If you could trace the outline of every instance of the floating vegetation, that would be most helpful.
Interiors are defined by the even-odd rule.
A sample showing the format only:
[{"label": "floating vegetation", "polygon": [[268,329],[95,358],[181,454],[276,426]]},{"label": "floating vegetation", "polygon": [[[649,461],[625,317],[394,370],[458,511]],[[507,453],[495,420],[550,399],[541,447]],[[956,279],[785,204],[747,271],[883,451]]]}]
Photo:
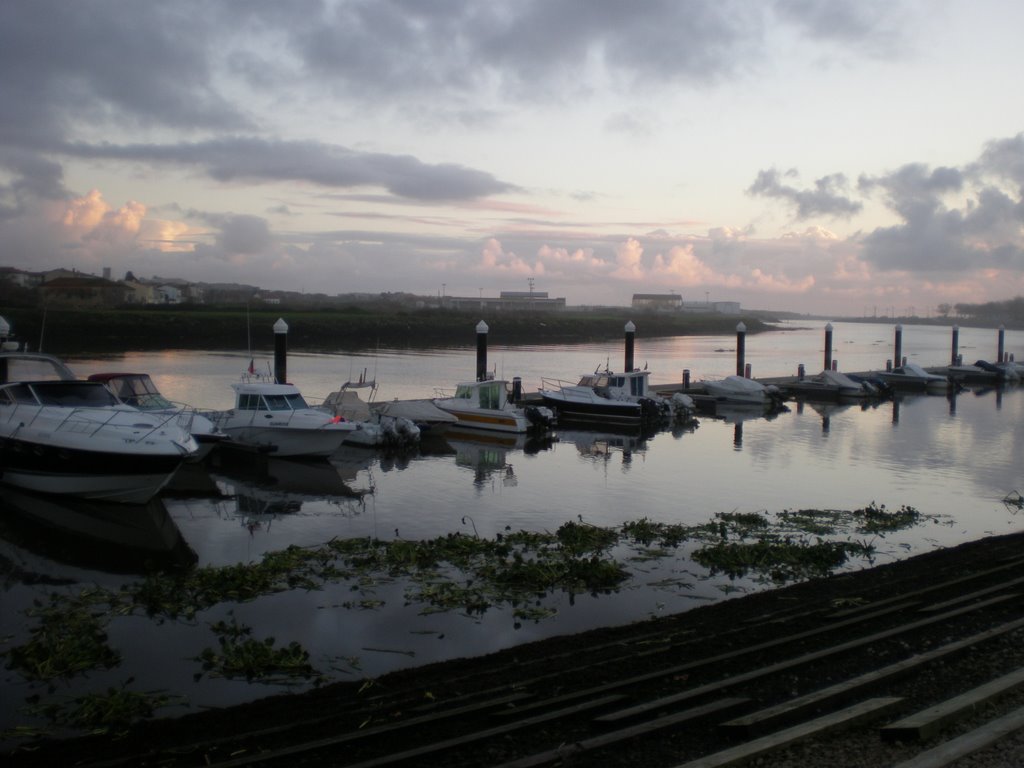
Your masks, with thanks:
[{"label": "floating vegetation", "polygon": [[850,542],[838,542],[819,540],[815,542],[763,539],[754,543],[736,542],[721,542],[696,550],[692,556],[694,560],[708,568],[712,574],[723,573],[732,578],[747,576],[752,574],[775,583],[781,583],[827,575],[844,564],[851,555],[870,556],[874,549],[869,545]]},{"label": "floating vegetation", "polygon": [[38,624],[30,630],[30,640],[5,652],[8,668],[18,670],[26,679],[49,681],[71,678],[89,671],[117,666],[120,661],[120,654],[108,645],[108,638],[104,628],[107,618],[104,611],[97,611],[94,603],[96,592],[88,591],[70,599],[55,593],[50,595],[49,605],[36,601],[34,607],[27,612],[29,616],[38,620]]},{"label": "floating vegetation", "polygon": [[922,517],[920,512],[914,508],[904,505],[893,511],[888,511],[885,505],[877,505],[872,501],[867,507],[853,511],[854,519],[859,523],[858,532],[880,534],[886,532],[905,529],[917,524]]},{"label": "floating vegetation", "polygon": [[[54,682],[120,664],[120,653],[109,645],[106,626],[118,616],[145,614],[155,621],[194,621],[202,611],[294,590],[311,591],[338,584],[348,585],[352,598],[333,602],[323,608],[371,611],[386,607],[375,591],[384,584],[401,584],[406,605],[418,606],[420,614],[452,612],[477,620],[494,608],[510,612],[514,626],[551,619],[558,612],[549,599],[552,594],[611,593],[642,573],[645,562],[687,556],[708,571],[687,581],[678,578],[650,579],[645,586],[682,594],[693,589],[693,580],[725,574],[731,581],[714,586],[725,594],[748,589],[737,578],[779,584],[827,575],[856,557],[872,558],[873,545],[836,539],[855,534],[879,536],[922,523],[924,516],[911,506],[890,510],[873,502],[858,510],[785,510],[773,519],[768,513],[721,513],[705,523],[688,525],[640,519],[607,529],[578,520],[565,523],[555,531],[505,531],[489,539],[457,532],[428,540],[334,539],[313,547],[292,546],[266,554],[257,562],[153,574],[116,592],[92,587],[75,595],[51,593],[48,604],[38,602],[25,614],[35,622],[28,641],[2,652],[8,666],[30,681]],[[205,676],[284,684],[319,684],[327,677],[311,665],[309,654],[299,643],[259,637],[233,619],[208,624],[217,637],[216,647],[206,647],[195,659],[201,667],[195,679]],[[54,724],[82,728],[119,727],[170,702],[165,696],[121,690],[110,690],[78,699],[32,705],[30,713],[50,718]],[[1024,500],[1016,491],[1004,502],[1024,509]],[[358,669],[358,660],[351,657],[347,673]]]},{"label": "floating vegetation", "polygon": [[119,689],[111,688],[102,693],[89,693],[78,697],[32,705],[27,710],[29,714],[45,717],[56,726],[72,728],[93,734],[120,734],[136,721],[152,717],[159,708],[186,703],[183,698],[162,693],[129,691],[123,687]]},{"label": "floating vegetation", "polygon": [[[220,650],[205,648],[197,658],[202,664],[203,671],[211,676],[230,678],[245,678],[248,682],[276,683],[319,682],[322,676],[309,662],[309,654],[298,642],[292,642],[282,647],[276,647],[276,640],[271,637],[260,640],[251,637],[252,628],[239,624],[232,619],[232,623],[217,622],[211,627],[219,636]],[[201,678],[202,672],[194,676],[197,680]]]}]

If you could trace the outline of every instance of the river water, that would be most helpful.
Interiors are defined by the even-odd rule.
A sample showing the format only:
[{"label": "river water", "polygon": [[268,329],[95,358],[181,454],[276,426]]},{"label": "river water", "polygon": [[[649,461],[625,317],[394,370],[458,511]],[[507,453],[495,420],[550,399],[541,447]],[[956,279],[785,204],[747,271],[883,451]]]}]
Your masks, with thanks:
[{"label": "river water", "polygon": [[[94,586],[112,589],[139,583],[149,553],[134,559],[122,543],[107,549],[23,521],[37,513],[71,528],[89,514],[94,538],[110,527],[112,540],[147,537],[167,557],[217,566],[257,562],[268,552],[350,538],[425,540],[454,533],[491,538],[509,531],[554,531],[568,520],[609,528],[640,519],[694,526],[731,511],[776,516],[787,510],[910,506],[924,514],[921,524],[880,536],[837,531],[836,539],[870,539],[875,554],[843,566],[860,568],[981,537],[1024,530],[1024,514],[1006,498],[1024,485],[1024,389],[971,389],[954,396],[910,396],[865,407],[789,403],[789,410],[769,418],[701,418],[696,428],[664,431],[648,437],[559,429],[554,441],[496,440],[457,432],[400,458],[351,448],[320,464],[271,461],[266,475],[224,467],[189,467],[155,503],[143,509],[127,534],[113,511],[42,505],[5,490],[0,509],[0,650],[24,644],[39,621],[27,613],[34,603]],[[540,594],[528,619],[507,604],[481,611],[437,610],[413,594],[403,579],[329,583],[316,590],[294,589],[242,603],[222,603],[188,620],[159,620],[136,615],[111,618],[104,628],[120,663],[71,678],[53,691],[4,668],[0,728],[36,720],[23,713],[29,696],[69,696],[116,687],[181,694],[195,707],[234,703],[286,688],[202,675],[196,656],[217,643],[213,622],[230,621],[251,628],[251,636],[301,644],[328,679],[357,679],[405,666],[488,652],[540,638],[678,612],[712,601],[771,587],[761,578],[717,575],[694,563],[686,546],[654,557],[624,551],[631,577],[611,594]],[[428,397],[474,376],[476,349],[472,327],[465,348],[421,351],[379,350],[364,355],[290,354],[287,377],[313,400],[362,375],[379,382],[378,399]],[[206,409],[230,407],[232,383],[249,364],[250,352],[166,352],[67,360],[79,375],[111,370],[148,372],[167,398]],[[490,348],[487,367],[503,378],[521,376],[525,391],[537,390],[543,378],[571,379],[605,365],[622,368],[621,344]],[[694,382],[735,372],[736,337],[701,337],[646,340],[638,321],[634,360],[652,370],[652,383],[678,382],[686,368]],[[791,376],[802,363],[810,374],[822,369],[824,323],[789,323],[786,329],[747,337],[746,356],[755,377]],[[884,324],[835,323],[832,354],[844,371],[882,370],[893,353],[893,326]],[[924,365],[945,365],[951,354],[950,329],[906,325],[902,332],[903,355]],[[964,361],[996,358],[997,331],[963,328],[958,334]],[[1005,349],[1021,359],[1024,333],[1006,332]],[[270,350],[254,353],[257,368],[273,359]]]}]

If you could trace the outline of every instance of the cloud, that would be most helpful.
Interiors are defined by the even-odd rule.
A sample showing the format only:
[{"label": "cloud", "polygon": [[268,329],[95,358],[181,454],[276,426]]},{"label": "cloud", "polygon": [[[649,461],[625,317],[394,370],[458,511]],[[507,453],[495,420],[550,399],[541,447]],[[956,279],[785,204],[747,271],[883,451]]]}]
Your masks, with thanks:
[{"label": "cloud", "polygon": [[449,163],[429,165],[411,156],[359,152],[344,147],[313,142],[270,140],[254,138],[231,138],[206,142],[169,145],[66,144],[60,150],[70,156],[93,160],[101,159],[201,167],[209,177],[221,182],[304,182],[331,188],[383,187],[396,196],[418,200],[439,201],[469,199],[515,190],[513,185],[498,180],[488,173]]},{"label": "cloud", "polygon": [[187,130],[247,127],[250,120],[212,87],[216,29],[196,21],[209,16],[203,5],[144,3],[124,2],[66,3],[55,0],[35,0],[30,3],[6,3],[0,11],[0,68],[5,96],[0,101],[0,142],[35,149],[66,136],[98,125],[166,126]]},{"label": "cloud", "polygon": [[752,185],[748,188],[747,193],[752,195],[783,200],[795,207],[797,220],[805,220],[814,216],[847,217],[860,212],[864,205],[845,195],[849,183],[843,174],[834,174],[822,177],[815,181],[813,190],[803,190],[782,183],[782,176],[778,170],[761,170]]},{"label": "cloud", "polygon": [[880,191],[885,205],[901,220],[896,225],[876,228],[863,238],[864,258],[881,269],[955,273],[990,268],[1005,270],[1024,270],[1024,188],[1017,182],[1024,173],[1024,141],[1019,137],[990,143],[977,161],[962,168],[942,167],[932,169],[922,164],[908,164],[887,175],[861,179],[860,187],[869,192]]}]

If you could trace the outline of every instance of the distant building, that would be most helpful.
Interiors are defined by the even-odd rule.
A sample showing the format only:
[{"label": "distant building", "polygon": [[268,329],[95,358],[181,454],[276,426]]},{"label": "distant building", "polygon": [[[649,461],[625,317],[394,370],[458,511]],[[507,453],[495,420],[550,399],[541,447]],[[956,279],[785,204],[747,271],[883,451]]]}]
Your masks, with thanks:
[{"label": "distant building", "polygon": [[682,309],[684,312],[701,313],[715,313],[727,315],[739,315],[741,312],[741,306],[739,302],[724,301],[702,302],[683,302]]},{"label": "distant building", "polygon": [[502,292],[499,298],[487,297],[459,297],[449,296],[441,298],[441,306],[452,309],[465,310],[523,311],[544,312],[563,311],[566,307],[566,300],[562,298],[549,298],[547,292],[528,292],[509,291]]},{"label": "distant building", "polygon": [[674,312],[679,311],[682,307],[682,297],[676,294],[633,294],[631,305],[632,308],[637,310]]},{"label": "distant building", "polygon": [[83,276],[79,277],[57,277],[46,281],[39,289],[45,304],[58,304],[72,306],[115,306],[126,302],[126,298],[131,292],[131,288],[122,283],[95,277]]},{"label": "distant building", "polygon": [[731,315],[740,315],[740,302],[720,301],[713,302],[707,301],[700,301],[684,302],[679,294],[669,293],[671,294],[633,294],[631,307],[636,310],[666,312],[713,313]]}]

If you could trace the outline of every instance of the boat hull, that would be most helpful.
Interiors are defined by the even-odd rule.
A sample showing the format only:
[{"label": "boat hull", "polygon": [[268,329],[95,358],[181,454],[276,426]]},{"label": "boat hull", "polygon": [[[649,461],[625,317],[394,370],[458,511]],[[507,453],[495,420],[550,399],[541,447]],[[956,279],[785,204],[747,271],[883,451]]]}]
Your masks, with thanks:
[{"label": "boat hull", "polygon": [[445,409],[457,418],[456,426],[460,427],[512,433],[526,433],[531,427],[530,422],[523,416],[513,412],[495,411],[490,411],[483,409],[460,411]]},{"label": "boat hull", "polygon": [[234,427],[226,426],[222,428],[234,444],[265,451],[276,457],[303,457],[318,458],[331,456],[341,445],[352,430],[332,426],[315,429],[250,426]]},{"label": "boat hull", "polygon": [[646,420],[646,414],[640,403],[608,401],[604,402],[588,402],[563,398],[545,392],[542,397],[544,405],[555,410],[558,415],[559,422],[580,422],[626,426],[639,426]]},{"label": "boat hull", "polygon": [[91,451],[14,438],[0,438],[0,481],[15,487],[39,493],[142,505],[154,496],[171,480],[186,455],[150,455],[109,451]]}]

